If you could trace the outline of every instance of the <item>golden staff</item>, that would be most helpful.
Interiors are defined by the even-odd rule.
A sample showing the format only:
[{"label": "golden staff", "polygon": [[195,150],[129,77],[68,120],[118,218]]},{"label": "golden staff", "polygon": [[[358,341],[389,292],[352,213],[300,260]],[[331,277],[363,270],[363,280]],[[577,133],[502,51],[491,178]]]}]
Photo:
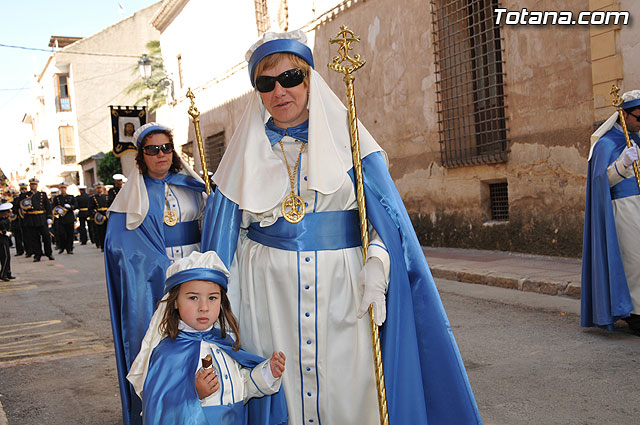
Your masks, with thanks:
[{"label": "golden staff", "polygon": [[205,189],[208,196],[210,193],[210,180],[208,174],[204,149],[199,122],[199,117],[200,113],[196,107],[194,102],[195,96],[189,87],[185,97],[190,98],[191,104],[188,110],[188,114],[192,117],[196,134],[196,138],[199,150],[200,158],[205,185]]},{"label": "golden staff", "polygon": [[[354,172],[356,184],[356,195],[359,213],[363,254],[363,259],[366,263],[369,240],[365,200],[363,187],[362,164],[361,160],[354,90],[354,84],[355,77],[351,74],[365,64],[358,53],[351,58],[348,53],[352,50],[351,43],[360,41],[359,37],[354,35],[353,31],[349,30],[346,25],[342,25],[336,37],[330,39],[330,43],[339,43],[338,53],[327,66],[331,69],[344,75],[344,81],[346,86],[350,135]],[[369,305],[369,319],[371,327],[372,343],[378,400],[381,425],[388,425],[389,421],[380,342],[377,325],[375,324],[372,305]],[[350,62],[348,66],[341,65],[346,60]]]},{"label": "golden staff", "polygon": [[[622,114],[622,108],[621,106],[624,102],[619,95],[620,88],[613,84],[611,89],[610,94],[614,96],[613,105],[616,107],[623,130],[627,147],[631,147],[632,146],[626,125],[625,119]],[[632,163],[638,187],[640,190],[640,175],[637,163],[637,160]]]}]

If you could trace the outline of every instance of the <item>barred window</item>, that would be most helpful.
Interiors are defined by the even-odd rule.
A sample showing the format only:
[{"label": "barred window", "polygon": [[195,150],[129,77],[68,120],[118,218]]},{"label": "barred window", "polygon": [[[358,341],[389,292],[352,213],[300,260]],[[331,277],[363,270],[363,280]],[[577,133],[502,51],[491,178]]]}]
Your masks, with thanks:
[{"label": "barred window", "polygon": [[509,221],[509,215],[508,187],[507,182],[501,182],[499,183],[489,184],[490,197],[491,219],[495,221]]},{"label": "barred window", "polygon": [[259,37],[269,30],[270,26],[270,21],[267,4],[267,0],[254,0],[255,9],[256,17],[256,23]]},{"label": "barred window", "polygon": [[215,173],[223,155],[225,150],[225,135],[223,131],[206,138],[205,143],[205,153],[207,164],[208,171]]},{"label": "barred window", "polygon": [[506,118],[505,114],[503,65],[500,29],[495,23],[494,9],[500,6],[498,0],[431,0],[437,92],[438,128],[442,164],[446,167],[452,167],[505,162],[508,154]]}]

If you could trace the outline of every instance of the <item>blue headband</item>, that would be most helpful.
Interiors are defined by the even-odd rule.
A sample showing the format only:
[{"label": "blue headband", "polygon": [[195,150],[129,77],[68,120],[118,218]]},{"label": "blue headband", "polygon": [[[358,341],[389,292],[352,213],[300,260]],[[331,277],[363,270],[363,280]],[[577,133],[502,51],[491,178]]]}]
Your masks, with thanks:
[{"label": "blue headband", "polygon": [[227,289],[227,285],[228,281],[226,275],[219,270],[207,268],[193,268],[180,271],[167,278],[165,282],[164,294],[166,294],[176,286],[186,282],[195,280],[210,281],[219,284],[226,293]]},{"label": "blue headband", "polygon": [[152,125],[139,132],[141,133],[137,136],[136,143],[137,148],[139,149],[144,139],[150,132],[155,131],[170,131],[170,129],[164,126],[160,125]]},{"label": "blue headband", "polygon": [[640,98],[636,99],[635,99],[624,102],[621,106],[622,109],[627,109],[640,105]]},{"label": "blue headband", "polygon": [[255,88],[254,72],[257,65],[262,59],[269,55],[276,53],[291,53],[303,59],[313,68],[314,66],[312,51],[308,46],[296,40],[290,39],[275,39],[267,42],[259,46],[253,53],[249,61],[248,67],[250,76],[251,83]]}]

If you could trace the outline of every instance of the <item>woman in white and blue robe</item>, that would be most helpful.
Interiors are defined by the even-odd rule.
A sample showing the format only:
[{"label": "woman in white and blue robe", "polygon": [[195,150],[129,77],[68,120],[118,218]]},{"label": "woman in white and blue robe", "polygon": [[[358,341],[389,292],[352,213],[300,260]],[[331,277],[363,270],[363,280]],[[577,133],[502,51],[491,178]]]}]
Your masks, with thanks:
[{"label": "woman in white and blue robe", "polygon": [[[138,148],[137,167],[128,178],[126,185],[120,191],[108,211],[109,221],[105,242],[105,262],[107,285],[123,413],[124,425],[140,424],[141,403],[126,380],[126,376],[137,354],[157,303],[162,298],[166,268],[176,259],[184,257],[200,249],[200,228],[205,199],[203,182],[179,157],[175,151],[169,152],[156,148],[157,152],[151,158],[143,152],[149,140],[159,134],[167,135],[163,142],[173,143],[169,128],[156,123],[148,123],[138,129],[134,135]],[[170,166],[161,165],[161,169],[167,168],[165,175],[149,173],[149,166],[153,167],[152,162],[166,157],[171,156]]]},{"label": "woman in white and blue robe", "polygon": [[[214,176],[218,191],[208,199],[203,222],[202,251],[215,250],[230,269],[229,295],[238,318],[244,348],[265,357],[276,347],[287,355],[287,372],[282,376],[290,424],[379,424],[379,419],[369,318],[364,314],[370,303],[374,306],[374,320],[382,324],[380,331],[390,424],[477,424],[481,421],[463,364],[432,277],[405,208],[387,170],[386,155],[363,126],[359,126],[365,190],[371,240],[364,269],[352,168],[347,110],[316,71],[309,69],[304,83],[308,90],[308,120],[290,127],[278,126],[262,96],[269,86],[254,94]],[[247,52],[251,82],[255,85],[254,72],[260,61],[274,53],[291,53],[313,66],[312,52],[304,43],[307,37],[300,31],[281,34],[268,33]],[[304,202],[307,214],[296,224],[284,220],[281,205],[292,189]],[[267,76],[282,87],[299,88],[284,80],[292,75],[278,62]],[[290,174],[295,175],[294,187],[290,187]]]}]

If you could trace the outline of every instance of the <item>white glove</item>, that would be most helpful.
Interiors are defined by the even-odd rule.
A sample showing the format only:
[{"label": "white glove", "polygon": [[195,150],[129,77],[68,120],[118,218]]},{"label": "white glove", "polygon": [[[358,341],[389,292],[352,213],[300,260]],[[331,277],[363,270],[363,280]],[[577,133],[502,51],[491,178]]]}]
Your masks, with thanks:
[{"label": "white glove", "polygon": [[634,142],[631,147],[627,147],[623,152],[621,156],[622,156],[622,163],[625,168],[627,168],[631,166],[634,161],[638,160],[638,149]]},{"label": "white glove", "polygon": [[370,257],[358,275],[358,285],[362,299],[357,314],[357,318],[362,318],[368,311],[369,305],[373,305],[374,321],[377,326],[381,326],[386,319],[386,295],[388,284],[386,281],[383,264],[381,260],[375,257]]},{"label": "white glove", "polygon": [[4,234],[8,237],[11,237],[12,235],[13,234],[9,231],[8,231]]},{"label": "white glove", "polygon": [[52,219],[48,218],[47,221],[47,223],[49,226],[52,225],[53,221]]},{"label": "white glove", "polygon": [[71,206],[68,204],[64,204],[64,207],[67,209],[71,209]]}]

